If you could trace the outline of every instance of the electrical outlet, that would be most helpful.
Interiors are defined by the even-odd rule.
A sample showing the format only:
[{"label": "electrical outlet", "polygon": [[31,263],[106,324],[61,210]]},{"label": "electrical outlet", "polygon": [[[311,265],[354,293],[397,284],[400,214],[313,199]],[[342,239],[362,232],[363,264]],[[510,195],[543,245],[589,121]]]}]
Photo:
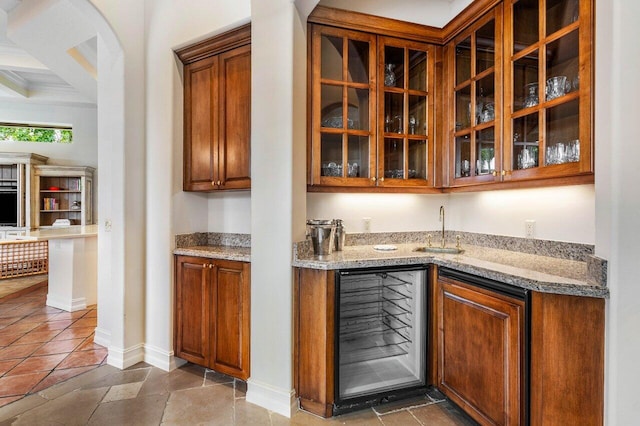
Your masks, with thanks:
[{"label": "electrical outlet", "polygon": [[535,238],[535,227],[536,221],[534,220],[525,220],[525,234],[526,238],[532,239]]},{"label": "electrical outlet", "polygon": [[366,233],[370,233],[371,231],[371,217],[363,217],[364,228],[364,232]]}]

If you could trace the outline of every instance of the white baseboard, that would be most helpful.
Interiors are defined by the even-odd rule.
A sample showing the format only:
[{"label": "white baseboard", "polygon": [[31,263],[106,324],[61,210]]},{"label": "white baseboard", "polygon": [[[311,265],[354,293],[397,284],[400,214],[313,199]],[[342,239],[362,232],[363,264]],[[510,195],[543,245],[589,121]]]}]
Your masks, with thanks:
[{"label": "white baseboard", "polygon": [[173,351],[167,351],[151,345],[144,345],[144,361],[149,364],[166,371],[171,371],[185,364],[186,361],[174,356]]},{"label": "white baseboard", "polygon": [[96,327],[95,330],[94,339],[94,343],[103,346],[107,348],[110,346],[111,342],[111,336],[110,332],[100,328]]},{"label": "white baseboard", "polygon": [[267,384],[250,379],[247,382],[246,400],[251,403],[255,404],[289,418],[295,410],[297,406],[297,402],[294,390],[284,390]]},{"label": "white baseboard", "polygon": [[108,353],[107,364],[120,369],[125,369],[138,363],[143,362],[145,357],[144,354],[145,351],[144,344],[141,343],[129,348],[123,349],[111,347],[108,347]]},{"label": "white baseboard", "polygon": [[86,309],[87,306],[85,297],[68,300],[61,298],[51,294],[47,295],[46,305],[52,307],[64,310],[68,312],[72,312],[80,310]]}]

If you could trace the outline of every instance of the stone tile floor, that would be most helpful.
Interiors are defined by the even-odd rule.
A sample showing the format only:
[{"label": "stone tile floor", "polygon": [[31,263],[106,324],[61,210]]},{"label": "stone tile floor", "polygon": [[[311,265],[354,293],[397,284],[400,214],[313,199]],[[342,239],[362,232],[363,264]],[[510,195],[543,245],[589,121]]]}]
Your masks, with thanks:
[{"label": "stone tile floor", "polygon": [[247,402],[245,396],[247,386],[244,382],[192,364],[187,364],[169,373],[142,363],[125,370],[119,370],[114,367],[103,365],[81,375],[43,390],[0,408],[0,426],[11,425],[169,425],[312,425],[381,425],[394,426],[427,425],[431,426],[470,425],[475,424],[462,415],[458,409],[435,393],[419,398],[374,409],[367,409],[329,419],[323,419],[299,410],[289,419]]},{"label": "stone tile floor", "polygon": [[95,368],[106,360],[107,349],[93,343],[93,337],[97,319],[97,311],[95,306],[71,313],[45,305],[47,291],[47,287],[36,286],[34,291],[23,292],[17,297],[6,296],[0,299],[0,407],[18,400],[29,394],[37,392],[50,386]]},{"label": "stone tile floor", "polygon": [[0,426],[13,425],[187,425],[200,424],[223,425],[386,425],[390,426],[431,425],[474,425],[472,421],[435,391],[422,397],[347,414],[329,419],[323,419],[300,410],[289,419],[247,402],[245,396],[247,383],[192,364],[187,364],[169,373],[143,363],[123,371],[105,364],[107,350],[94,344],[93,337],[97,314],[96,308],[70,313],[45,306],[46,292],[45,286],[12,298],[0,298]]}]

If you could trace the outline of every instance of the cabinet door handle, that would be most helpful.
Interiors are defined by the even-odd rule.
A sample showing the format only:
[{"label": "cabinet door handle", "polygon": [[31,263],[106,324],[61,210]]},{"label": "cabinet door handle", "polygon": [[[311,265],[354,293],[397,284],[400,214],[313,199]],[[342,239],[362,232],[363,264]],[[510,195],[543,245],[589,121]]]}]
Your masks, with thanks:
[{"label": "cabinet door handle", "polygon": [[492,174],[495,178],[497,175],[497,171],[494,170],[492,173]]},{"label": "cabinet door handle", "polygon": [[384,182],[384,177],[382,177],[378,180],[381,182]]},{"label": "cabinet door handle", "polygon": [[502,170],[501,174],[502,176],[506,176],[507,172],[506,170]]},{"label": "cabinet door handle", "polygon": [[217,186],[220,186],[221,185],[221,181],[219,179],[217,182]]},{"label": "cabinet door handle", "polygon": [[215,181],[211,181],[211,185],[214,186],[216,185]]},{"label": "cabinet door handle", "polygon": [[214,265],[214,264],[211,263],[208,265],[209,269],[213,269]]},{"label": "cabinet door handle", "polygon": [[371,181],[374,182],[376,181],[376,177],[371,177]]}]

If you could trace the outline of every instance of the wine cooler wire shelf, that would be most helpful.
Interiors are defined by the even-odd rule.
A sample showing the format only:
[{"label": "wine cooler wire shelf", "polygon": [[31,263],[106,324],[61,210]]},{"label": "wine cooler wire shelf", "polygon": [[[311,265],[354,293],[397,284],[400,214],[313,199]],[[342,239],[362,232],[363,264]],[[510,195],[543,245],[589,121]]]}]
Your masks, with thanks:
[{"label": "wine cooler wire shelf", "polygon": [[[391,288],[405,287],[410,292],[412,291],[413,283],[391,274],[386,273],[384,274],[376,274],[373,280],[371,276],[361,277],[349,277],[349,281],[346,282],[341,289],[341,297],[353,295],[357,295],[371,291],[376,292],[380,291],[380,287]],[[406,297],[412,297],[409,293]]]},{"label": "wine cooler wire shelf", "polygon": [[[341,365],[405,355],[412,343],[412,327],[414,283],[405,279],[406,273],[401,277],[392,273],[377,273],[364,276],[351,276],[343,280],[340,291],[339,336],[339,357]],[[413,273],[408,278],[414,280]]]},{"label": "wine cooler wire shelf", "polygon": [[407,303],[406,299],[396,299],[398,300],[384,298],[384,299],[365,302],[360,303],[346,304],[341,303],[340,315],[340,319],[360,318],[369,315],[382,314],[385,310],[388,315],[396,316],[410,314],[411,310]]},{"label": "wine cooler wire shelf", "polygon": [[408,354],[407,345],[412,342],[393,330],[388,330],[384,333],[373,334],[355,339],[340,339],[340,364],[343,365],[371,360],[404,355]]},{"label": "wine cooler wire shelf", "polygon": [[384,332],[388,329],[393,330],[399,333],[406,334],[412,327],[408,322],[398,318],[381,315],[376,316],[369,316],[365,319],[352,320],[340,322],[340,339],[353,339],[359,336]]}]

